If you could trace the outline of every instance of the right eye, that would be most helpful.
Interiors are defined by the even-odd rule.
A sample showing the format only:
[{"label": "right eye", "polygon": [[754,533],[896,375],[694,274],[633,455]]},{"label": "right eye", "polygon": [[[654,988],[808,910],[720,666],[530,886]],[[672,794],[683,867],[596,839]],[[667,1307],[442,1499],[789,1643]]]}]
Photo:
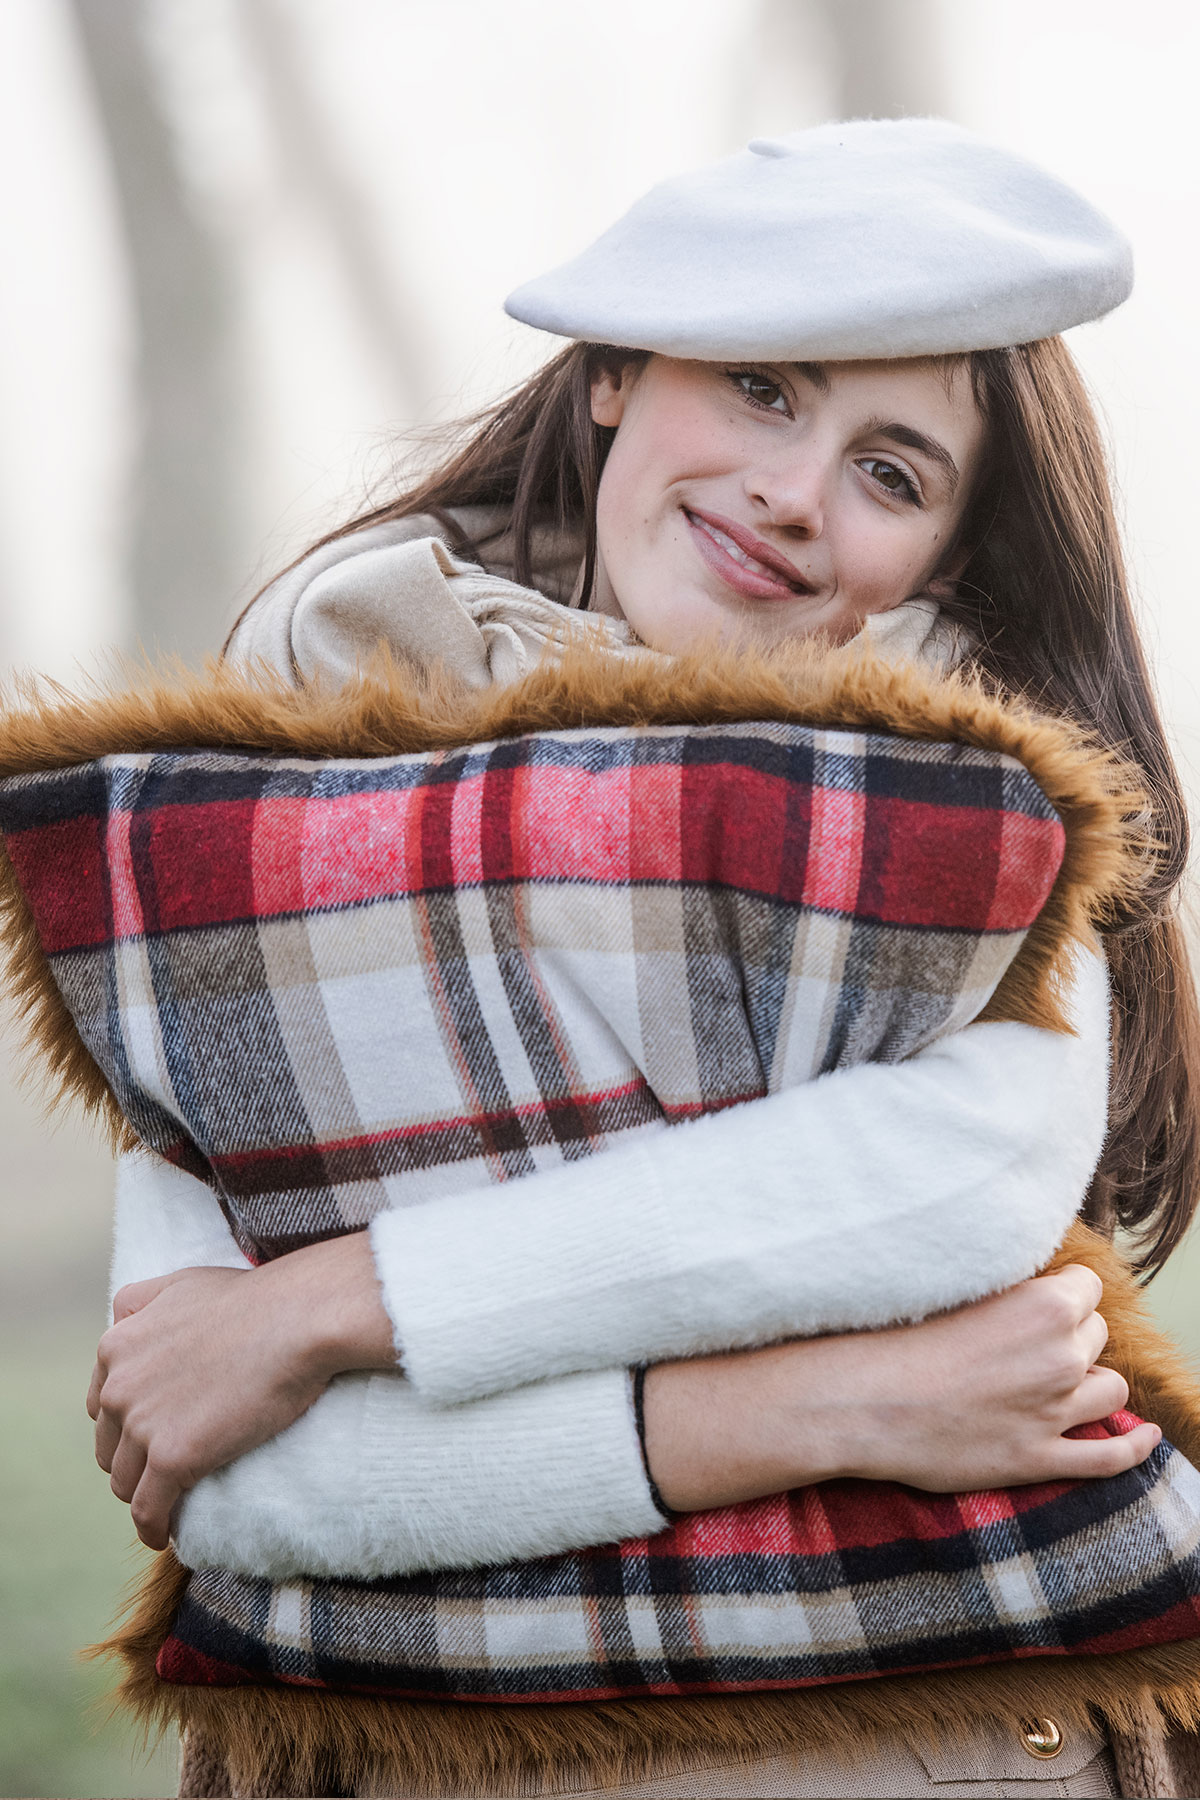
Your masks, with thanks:
[{"label": "right eye", "polygon": [[753,370],[730,370],[729,378],[751,404],[761,409],[777,412],[790,417],[790,407],[786,394],[780,384],[764,373]]}]

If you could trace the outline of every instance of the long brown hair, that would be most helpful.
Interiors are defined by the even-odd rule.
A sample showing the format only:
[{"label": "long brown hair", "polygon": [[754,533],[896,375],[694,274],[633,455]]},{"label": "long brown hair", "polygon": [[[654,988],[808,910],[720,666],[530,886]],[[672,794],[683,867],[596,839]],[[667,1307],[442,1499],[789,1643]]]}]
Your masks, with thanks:
[{"label": "long brown hair", "polygon": [[[1185,801],[1165,736],[1131,605],[1102,441],[1085,387],[1061,338],[965,357],[988,432],[984,469],[956,543],[970,551],[952,607],[978,634],[977,661],[993,680],[1045,709],[1087,722],[1101,740],[1140,766],[1154,809],[1152,829],[1162,849],[1131,910],[1105,931],[1115,1023],[1109,1135],[1085,1210],[1096,1225],[1129,1233],[1137,1266],[1149,1276],[1157,1271],[1185,1232],[1200,1194],[1200,1017],[1175,901],[1190,847]],[[367,526],[422,513],[438,516],[463,550],[486,562],[488,543],[466,543],[445,509],[484,505],[509,511],[506,538],[515,580],[534,585],[534,533],[544,525],[583,532],[585,603],[596,571],[596,494],[612,432],[592,423],[591,382],[602,366],[615,371],[646,360],[644,352],[576,343],[552,359],[519,390],[470,422],[463,445],[424,478],[319,540],[323,544]]]}]

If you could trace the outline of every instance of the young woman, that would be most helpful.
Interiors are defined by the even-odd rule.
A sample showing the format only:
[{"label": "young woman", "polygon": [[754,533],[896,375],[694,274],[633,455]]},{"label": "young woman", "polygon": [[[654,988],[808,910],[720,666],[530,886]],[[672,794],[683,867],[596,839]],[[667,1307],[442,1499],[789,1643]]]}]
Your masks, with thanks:
[{"label": "young woman", "polygon": [[[230,649],[302,679],[351,673],[382,637],[408,657],[492,680],[507,656],[518,673],[547,641],[530,598],[471,587],[480,570],[617,624],[604,641],[671,655],[711,639],[761,645],[820,630],[840,642],[861,633],[942,664],[967,654],[1004,685],[1081,720],[1140,765],[1154,794],[1165,853],[1141,906],[1105,943],[1116,1033],[1105,1139],[1106,1005],[1099,962],[1081,959],[1073,1040],[1014,1026],[973,1027],[901,1067],[861,1069],[489,1194],[487,1226],[465,1197],[386,1216],[364,1233],[246,1269],[206,1191],[179,1174],[135,1163],[126,1170],[118,1237],[116,1326],[104,1338],[90,1400],[100,1459],[148,1543],[163,1545],[179,1494],[308,1413],[312,1511],[357,1510],[359,1467],[313,1475],[334,1373],[447,1359],[456,1372],[437,1397],[476,1400],[446,1427],[438,1481],[465,1496],[443,1533],[422,1524],[425,1566],[521,1555],[653,1529],[664,1505],[690,1511],[849,1473],[946,1490],[1119,1471],[1150,1453],[1155,1426],[1101,1443],[1061,1435],[1122,1405],[1122,1378],[1094,1366],[1105,1336],[1096,1279],[1081,1269],[1027,1282],[1075,1210],[1139,1236],[1144,1267],[1156,1268],[1185,1229],[1195,1200],[1197,1039],[1192,991],[1170,902],[1187,853],[1184,815],[1127,597],[1098,433],[1059,331],[1121,298],[1123,250],[1100,220],[1046,178],[929,122],[835,129],[752,149],[750,169],[711,171],[690,215],[685,184],[523,302],[523,315],[581,339],[492,414],[458,457],[419,486],[328,539],[250,608]],[[543,1378],[510,1446],[519,1477],[490,1464],[487,1500],[468,1494],[471,1432],[487,1433],[487,1394]],[[198,1488],[180,1518],[185,1561],[235,1554],[238,1466]],[[698,1345],[760,1344],[780,1285],[809,1330],[853,1332],[909,1317],[926,1323],[693,1360]],[[739,1212],[737,1251],[761,1300],[739,1312],[705,1286],[705,1269],[727,1271],[730,1188],[759,1197],[754,1219]],[[1058,263],[1041,243],[1028,261],[1029,216],[1004,216],[1022,179],[1050,209]],[[645,1394],[646,1471],[636,1459],[622,1365],[652,1361]],[[799,288],[779,266],[781,193],[805,264]],[[387,1529],[396,1535],[423,1498],[409,1477],[394,1484]],[[431,1422],[397,1402],[391,1466]],[[757,228],[780,280],[744,284]],[[843,206],[832,259],[820,255],[831,182]],[[992,260],[976,255],[960,203],[968,186]],[[921,210],[878,195],[880,158]],[[838,1264],[858,1244],[884,1277]],[[595,1370],[581,1435],[577,1374]],[[263,1456],[297,1461],[292,1433]],[[323,1554],[343,1567],[349,1533]],[[866,226],[848,251],[846,217]]]}]

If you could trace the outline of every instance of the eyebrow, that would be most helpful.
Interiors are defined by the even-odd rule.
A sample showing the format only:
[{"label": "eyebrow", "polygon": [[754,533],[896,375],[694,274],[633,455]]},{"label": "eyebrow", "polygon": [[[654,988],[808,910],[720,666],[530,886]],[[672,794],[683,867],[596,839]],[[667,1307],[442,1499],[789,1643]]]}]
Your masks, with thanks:
[{"label": "eyebrow", "polygon": [[818,362],[799,362],[791,365],[801,377],[809,382],[818,392],[825,394],[830,391],[831,383],[830,378],[824,366]]},{"label": "eyebrow", "polygon": [[884,438],[900,446],[917,451],[942,469],[948,480],[952,492],[956,489],[961,478],[958,466],[949,451],[938,440],[900,422],[879,419],[868,422],[864,435]]}]

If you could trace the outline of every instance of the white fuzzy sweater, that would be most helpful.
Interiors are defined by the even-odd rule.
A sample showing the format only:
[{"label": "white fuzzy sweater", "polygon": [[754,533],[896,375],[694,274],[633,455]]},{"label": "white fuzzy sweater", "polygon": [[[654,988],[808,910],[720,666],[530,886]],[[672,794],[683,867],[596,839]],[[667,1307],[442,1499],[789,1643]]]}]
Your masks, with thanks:
[{"label": "white fuzzy sweater", "polygon": [[[407,1374],[342,1376],[289,1431],[200,1483],[179,1509],[175,1537],[181,1560],[259,1575],[382,1574],[532,1556],[658,1529],[631,1413],[627,1365],[695,1352],[913,1319],[1003,1288],[1033,1273],[1062,1241],[1100,1154],[1106,1123],[1109,1009],[1103,961],[1081,953],[1073,997],[1076,1037],[1010,1024],[975,1025],[900,1065],[859,1067],[511,1184],[381,1215],[370,1229],[376,1264]],[[287,575],[252,610],[232,645],[239,660],[264,659],[291,675],[325,666],[349,672],[389,618],[378,551],[419,537],[423,525],[407,521],[388,530],[389,543],[331,545]],[[211,1192],[191,1177],[137,1154],[120,1167],[113,1286],[189,1265],[245,1266]]]},{"label": "white fuzzy sweater", "polygon": [[[1108,1027],[1103,963],[1081,956],[1074,998],[1076,1037],[1013,1024],[976,1024],[901,1065],[859,1067],[502,1187],[381,1216],[371,1230],[378,1272],[413,1375],[344,1376],[286,1433],[200,1483],[180,1508],[175,1547],[188,1565],[224,1564],[251,1574],[380,1574],[536,1555],[659,1529],[637,1446],[625,1365],[699,1349],[915,1319],[1031,1276],[1063,1238],[1097,1161],[1105,1131]],[[193,1263],[245,1267],[210,1189],[145,1155],[125,1158],[119,1180],[114,1286]]]}]

